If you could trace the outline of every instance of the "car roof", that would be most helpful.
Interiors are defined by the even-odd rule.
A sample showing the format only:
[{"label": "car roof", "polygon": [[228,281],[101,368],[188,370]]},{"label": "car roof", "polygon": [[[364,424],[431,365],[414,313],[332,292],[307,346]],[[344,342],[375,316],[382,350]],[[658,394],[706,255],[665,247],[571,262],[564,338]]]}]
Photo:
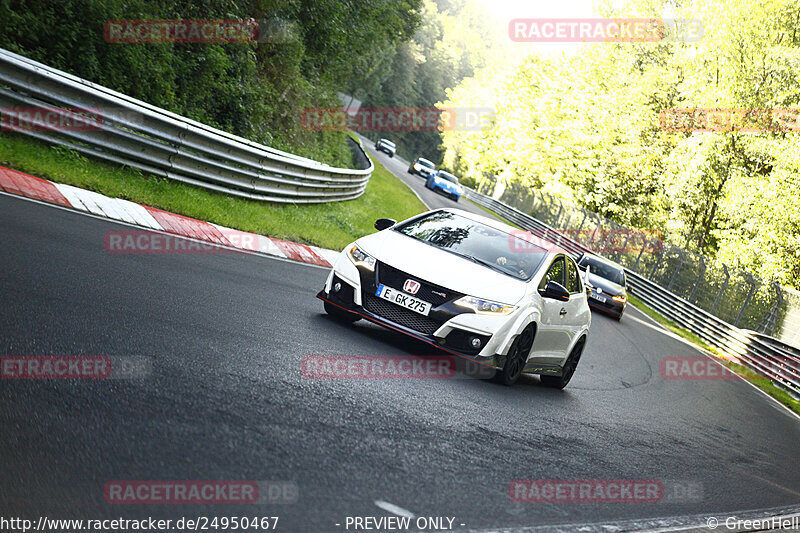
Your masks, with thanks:
[{"label": "car roof", "polygon": [[457,179],[457,177],[453,174],[443,170],[438,170],[437,173],[445,175],[450,176]]},{"label": "car roof", "polygon": [[619,264],[615,262],[595,254],[591,253],[585,253],[581,259],[586,258],[590,258],[597,261],[605,264],[619,269],[624,272],[624,268]]},{"label": "car roof", "polygon": [[432,165],[433,166],[435,166],[434,163],[427,159],[422,157],[418,157],[417,160],[418,161],[422,162],[423,161]]},{"label": "car roof", "polygon": [[394,146],[396,144],[388,139],[382,138],[381,137],[380,142],[385,142],[383,143],[389,144]]}]

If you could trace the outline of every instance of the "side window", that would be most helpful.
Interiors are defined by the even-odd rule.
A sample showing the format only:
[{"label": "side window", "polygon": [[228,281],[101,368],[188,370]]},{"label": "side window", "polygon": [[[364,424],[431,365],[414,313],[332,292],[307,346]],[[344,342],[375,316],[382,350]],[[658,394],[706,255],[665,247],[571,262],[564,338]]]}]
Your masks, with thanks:
[{"label": "side window", "polygon": [[558,257],[552,264],[540,284],[539,289],[544,289],[546,285],[549,281],[555,281],[565,287],[565,264],[564,257]]},{"label": "side window", "polygon": [[580,293],[582,289],[581,288],[581,283],[579,273],[574,261],[570,260],[567,260],[567,285],[565,286],[571,294]]}]

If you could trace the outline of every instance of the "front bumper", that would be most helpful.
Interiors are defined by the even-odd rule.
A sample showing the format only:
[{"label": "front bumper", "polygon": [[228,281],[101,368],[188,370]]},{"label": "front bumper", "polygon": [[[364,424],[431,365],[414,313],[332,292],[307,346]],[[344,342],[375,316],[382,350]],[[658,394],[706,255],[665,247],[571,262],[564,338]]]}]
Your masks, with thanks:
[{"label": "front bumper", "polygon": [[[316,295],[320,299],[372,322],[407,335],[451,354],[494,368],[504,359],[494,354],[500,339],[495,332],[467,325],[470,319],[474,320],[478,316],[451,303],[463,295],[449,291],[446,298],[436,299],[431,295],[440,288],[421,280],[422,286],[419,293],[425,293],[423,299],[434,304],[427,317],[406,309],[391,302],[378,298],[375,293],[380,282],[397,288],[396,276],[406,274],[379,262],[374,273],[351,265],[356,272],[338,272],[334,266],[324,288]],[[476,349],[470,343],[475,337],[481,340],[481,346]],[[340,288],[338,292],[333,289],[338,284]],[[450,321],[455,317],[461,317],[460,320]],[[381,275],[382,268],[387,271]]]},{"label": "front bumper", "polygon": [[[602,302],[591,297],[587,298],[589,306],[593,309],[609,314],[616,317],[621,317],[625,309],[627,302],[619,302],[613,299],[610,295],[603,293],[607,301]],[[593,288],[592,293],[596,294]]]},{"label": "front bumper", "polygon": [[435,183],[432,186],[432,190],[448,197],[455,200],[460,198],[460,194],[456,192],[450,191],[442,187]]}]

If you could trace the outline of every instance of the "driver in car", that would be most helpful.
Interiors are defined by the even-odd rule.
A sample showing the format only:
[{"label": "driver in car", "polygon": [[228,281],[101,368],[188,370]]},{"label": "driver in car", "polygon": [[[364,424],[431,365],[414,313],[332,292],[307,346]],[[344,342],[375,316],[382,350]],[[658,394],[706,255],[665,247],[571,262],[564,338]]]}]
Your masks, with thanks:
[{"label": "driver in car", "polygon": [[[524,278],[528,278],[528,271],[529,265],[524,259],[520,259],[522,260],[517,261],[515,265],[510,268],[516,267],[519,275]],[[501,256],[496,259],[496,263],[499,265],[504,266],[508,263],[508,259],[504,256]]]}]

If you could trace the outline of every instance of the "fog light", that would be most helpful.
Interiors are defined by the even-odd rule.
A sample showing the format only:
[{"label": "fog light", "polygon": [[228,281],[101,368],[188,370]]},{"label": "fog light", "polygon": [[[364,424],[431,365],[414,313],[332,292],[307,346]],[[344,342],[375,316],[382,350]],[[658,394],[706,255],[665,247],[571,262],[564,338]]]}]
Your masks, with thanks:
[{"label": "fog light", "polygon": [[470,344],[471,344],[473,348],[479,348],[481,345],[481,339],[473,336],[470,340]]},{"label": "fog light", "polygon": [[337,293],[341,290],[342,287],[340,282],[336,282],[333,286],[333,291]]}]

